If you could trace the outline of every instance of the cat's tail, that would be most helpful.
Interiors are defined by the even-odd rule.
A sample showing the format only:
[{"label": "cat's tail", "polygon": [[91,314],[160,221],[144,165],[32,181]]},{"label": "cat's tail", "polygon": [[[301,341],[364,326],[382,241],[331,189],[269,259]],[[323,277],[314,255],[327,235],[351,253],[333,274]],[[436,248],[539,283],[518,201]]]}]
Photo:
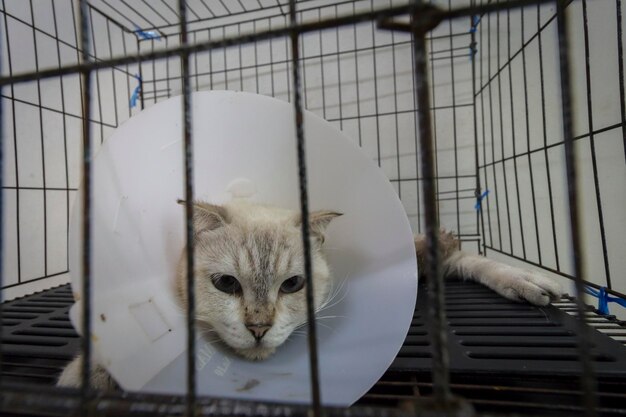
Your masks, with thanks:
[{"label": "cat's tail", "polygon": [[[451,256],[460,251],[460,242],[454,234],[442,228],[439,231],[439,236],[438,240],[440,261],[445,266],[448,260]],[[426,270],[426,260],[428,247],[426,235],[422,234],[414,235],[414,239],[418,264],[418,271],[422,276]],[[443,275],[447,275],[445,270]]]}]

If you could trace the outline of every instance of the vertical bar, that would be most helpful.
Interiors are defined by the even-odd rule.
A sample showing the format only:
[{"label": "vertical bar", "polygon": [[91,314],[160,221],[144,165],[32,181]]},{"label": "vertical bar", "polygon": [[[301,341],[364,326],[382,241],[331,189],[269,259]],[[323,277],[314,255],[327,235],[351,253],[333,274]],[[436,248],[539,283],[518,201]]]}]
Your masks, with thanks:
[{"label": "vertical bar", "polygon": [[[83,86],[82,93],[83,114],[82,119],[83,155],[82,168],[82,183],[83,187],[82,200],[82,239],[83,243],[82,254],[82,285],[83,289],[82,300],[83,318],[82,327],[83,337],[81,337],[83,357],[82,367],[81,408],[83,415],[89,415],[89,408],[91,361],[91,269],[92,247],[91,237],[92,211],[92,174],[91,170],[92,144],[90,116],[91,112],[91,70],[85,70],[80,73]],[[79,24],[78,48],[81,53],[81,61],[85,63],[90,61],[90,52],[89,9],[87,0],[79,0]]]},{"label": "vertical bar", "polygon": [[[288,56],[289,58],[289,48],[290,40],[285,36],[285,52],[286,70],[286,74],[287,96],[289,101],[291,98],[291,84],[289,66],[290,62]],[[288,16],[283,13],[283,24],[285,27],[288,23]],[[306,95],[306,82],[304,78],[304,92]],[[272,18],[269,19],[270,28],[271,30],[271,24]],[[281,11],[282,13],[282,6]]]},{"label": "vertical bar", "polygon": [[[381,148],[380,139],[379,102],[378,81],[377,72],[376,41],[375,36],[376,24],[373,20],[371,24],[372,38],[372,61],[373,71],[374,93],[375,118],[376,124],[376,132],[377,154],[377,162],[379,167],[381,167]],[[370,7],[374,11],[374,0],[371,0]]]},{"label": "vertical bar", "polygon": [[578,345],[581,364],[582,368],[581,385],[583,392],[583,406],[587,417],[597,417],[597,410],[596,385],[591,361],[589,337],[591,328],[586,324],[584,294],[584,256],[582,250],[582,239],[580,225],[578,182],[578,172],[576,164],[576,150],[573,135],[572,108],[569,50],[568,27],[566,10],[567,0],[558,0],[557,5],[558,37],[559,47],[559,66],[561,77],[561,98],[563,129],[569,208],[569,216],[572,240],[572,250],[576,295],[576,302],[578,317]]},{"label": "vertical bar", "polygon": [[[68,156],[67,133],[67,117],[65,103],[64,85],[63,76],[59,77],[60,87],[61,111],[63,122],[62,132],[63,136],[64,164],[64,168],[66,203],[66,226],[69,230],[70,218],[70,201],[69,178],[69,165]],[[58,30],[58,22],[55,3],[52,3],[52,14],[54,26],[54,33],[56,41],[56,55],[59,69],[62,66],[60,42],[59,43]],[[69,270],[69,239],[66,246],[66,270]]]},{"label": "vertical bar", "polygon": [[[4,211],[4,149],[3,98],[2,89],[0,86],[0,387],[2,386],[3,364],[3,358],[2,349],[3,323],[2,319],[3,315],[3,293],[2,293],[4,278],[3,271],[4,259],[3,255],[4,241],[3,237],[4,229],[4,219],[3,215]],[[0,30],[0,68],[2,68],[2,34]],[[8,32],[5,20],[5,30]]]},{"label": "vertical bar", "polygon": [[[546,177],[547,181],[551,220],[553,241],[552,243],[555,255],[556,269],[560,271],[560,262],[556,229],[556,221],[553,200],[552,186],[548,150],[548,143],[545,96],[544,79],[542,31],[539,29],[537,34],[540,82],[541,104],[542,123],[543,145],[543,153],[546,169]],[[537,5],[537,28],[541,27],[540,23],[541,23],[540,5]]]},{"label": "vertical bar", "polygon": [[[419,149],[418,126],[418,99],[416,89],[417,80],[416,75],[416,64],[415,49],[414,45],[410,49],[411,53],[412,77],[413,90],[412,92],[414,105],[412,114],[414,119],[415,133],[414,143],[415,151],[415,173],[416,181],[415,180],[416,191],[417,226],[418,235],[422,233],[421,217],[420,206],[421,208],[420,187],[420,174]],[[432,43],[432,36],[431,41]]]},{"label": "vertical bar", "polygon": [[[507,61],[509,85],[510,111],[511,121],[511,137],[514,174],[515,189],[517,205],[517,209],[522,249],[522,255],[525,260],[526,258],[525,231],[523,224],[522,205],[520,197],[519,176],[517,161],[517,153],[515,129],[515,103],[512,77],[513,77],[512,67],[511,46],[511,30],[510,9],[506,8],[507,42]],[[530,146],[527,148],[529,160],[529,169],[532,174],[532,168],[530,164]],[[524,13],[524,8],[519,12],[523,17]],[[511,230],[511,221],[509,221],[509,230]],[[511,245],[511,253],[514,253],[512,244]],[[526,120],[528,120],[528,114],[526,111]],[[534,189],[533,191],[533,206],[534,204]],[[532,175],[530,180],[532,185]],[[510,238],[512,242],[512,234]],[[522,46],[522,51],[525,49]]]},{"label": "vertical bar", "polygon": [[[270,68],[270,76],[271,96],[276,98],[275,94],[274,69],[273,46],[273,39],[268,39],[269,46]],[[272,20],[270,17],[269,22],[269,28],[271,31],[272,27]],[[288,52],[287,50],[286,53],[285,59],[287,60]]]},{"label": "vertical bar", "polygon": [[[256,39],[254,41],[254,58],[255,80],[255,90],[256,94],[259,94],[259,74],[258,53],[258,43]],[[257,24],[257,20],[253,20],[252,25],[253,23],[253,33],[257,33],[257,30],[256,26]]]},{"label": "vertical bar", "polygon": [[[458,150],[457,116],[456,111],[456,93],[455,82],[454,59],[453,28],[452,19],[448,20],[449,34],[450,64],[451,87],[452,99],[452,122],[453,132],[454,154],[454,170],[455,186],[456,220],[456,227],[457,233],[461,234],[460,214],[459,177]],[[452,11],[452,1],[448,0],[448,8]]]},{"label": "vertical bar", "polygon": [[[482,160],[484,172],[485,189],[489,190],[489,184],[487,168],[487,148],[486,143],[487,137],[485,127],[486,129],[485,116],[485,87],[482,83],[484,78],[483,73],[483,50],[484,52],[483,34],[482,29],[479,34],[480,54],[479,76],[480,80],[480,96],[482,139],[483,160]],[[487,222],[489,226],[489,236],[490,246],[494,246],[493,229],[491,219],[490,201],[488,198],[486,202],[487,208],[486,212],[487,214]],[[483,225],[483,231],[484,229],[484,214],[485,210],[480,209],[481,215],[481,221]],[[483,245],[483,251],[485,255],[487,251],[486,244],[486,235]],[[489,35],[489,25],[487,28],[487,38]],[[482,16],[481,18],[481,28],[482,26]]]},{"label": "vertical bar", "polygon": [[[17,278],[18,283],[21,283],[21,253],[20,244],[21,240],[19,224],[20,226],[20,187],[19,164],[17,138],[17,128],[15,107],[15,93],[14,85],[10,84],[11,109],[12,125],[13,147],[14,172],[15,180],[15,191],[16,201],[15,203],[16,217],[15,227],[16,231],[17,270]],[[4,28],[6,36],[7,58],[7,63],[9,74],[9,78],[13,76],[12,54],[11,47],[11,40],[8,27],[8,22],[6,13],[4,13]],[[6,11],[6,6],[4,0],[2,2],[2,9]]]},{"label": "vertical bar", "polygon": [[[41,88],[41,81],[37,79],[37,97],[39,121],[39,127],[42,173],[42,184],[43,188],[42,192],[43,204],[43,226],[44,248],[44,275],[48,276],[48,244],[47,205],[46,167],[46,165],[44,138],[42,101]],[[33,5],[33,1],[30,0],[29,5],[32,28],[33,44],[35,71],[39,72],[39,52],[37,46],[37,33],[35,29],[35,23]]]},{"label": "vertical bar", "polygon": [[[450,398],[449,375],[449,361],[447,345],[447,330],[444,297],[443,278],[439,263],[439,244],[438,240],[439,228],[436,204],[436,192],[432,130],[430,114],[430,100],[428,82],[427,57],[425,39],[425,31],[418,26],[418,16],[415,10],[412,17],[414,52],[416,93],[418,105],[419,138],[421,150],[421,172],[423,180],[423,194],[426,236],[428,249],[427,253],[426,274],[428,281],[429,292],[428,296],[429,302],[428,314],[433,330],[433,372],[434,392],[436,400],[443,403]],[[418,0],[412,3],[416,6],[420,4]]]},{"label": "vertical bar", "polygon": [[[491,15],[487,14],[487,65],[489,110],[489,117],[491,141],[491,163],[494,186],[494,193],[491,195],[495,194],[496,223],[498,230],[498,248],[502,251],[502,239],[499,198],[499,193],[496,169],[495,144],[494,130],[493,111],[492,82],[493,83],[491,71],[492,54],[491,53]],[[493,226],[490,222],[490,228]]]},{"label": "vertical bar", "polygon": [[[439,181],[438,159],[437,156],[439,155],[438,148],[437,131],[438,133],[437,119],[437,95],[435,91],[435,86],[438,80],[434,77],[436,73],[435,68],[435,59],[430,59],[430,79],[431,83],[430,88],[432,101],[430,105],[432,109],[431,113],[433,142],[434,146],[434,170],[436,181],[436,188],[438,191]],[[429,44],[431,51],[431,55],[434,53],[435,49],[433,36],[429,36]],[[438,218],[440,215],[441,204],[438,201],[436,206]],[[418,177],[418,186],[420,180],[419,175],[415,175]],[[429,0],[429,4],[433,4],[433,0]],[[419,199],[419,188],[418,191],[417,189]],[[416,167],[416,174],[417,172],[417,165]],[[416,148],[417,150],[417,143]]]},{"label": "vertical bar", "polygon": [[[357,25],[356,22],[353,26],[354,46],[355,73],[356,96],[357,116],[357,123],[358,137],[359,147],[362,147],[361,122],[360,94],[359,83],[358,46]],[[356,7],[354,1],[352,4],[352,14],[356,13]]]},{"label": "vertical bar", "polygon": [[[224,47],[222,48],[223,54],[224,70],[225,90],[229,90],[228,81],[228,62],[227,49],[228,48]],[[227,26],[222,26],[222,39],[226,39],[226,32],[225,27]]]},{"label": "vertical bar", "polygon": [[[99,71],[95,71],[96,85],[96,89],[98,108],[98,122],[100,129],[100,143],[102,143],[104,139],[104,129],[102,105],[102,96],[101,92],[100,85]],[[94,23],[92,10],[90,7],[89,12],[89,26],[91,33],[91,40],[93,48],[93,55],[94,59],[98,55],[96,47],[95,36]]]},{"label": "vertical bar", "polygon": [[[242,47],[240,42],[238,45],[239,74],[240,86],[240,91],[244,91],[243,78],[243,73],[242,52]],[[237,36],[241,36],[241,23],[237,23]]]},{"label": "vertical bar", "polygon": [[[293,90],[293,99],[295,114],[295,124],[296,128],[299,186],[301,217],[301,227],[304,255],[308,328],[308,343],[310,364],[311,390],[314,417],[321,417],[321,403],[319,383],[317,340],[316,323],[314,317],[314,310],[312,270],[312,265],[310,253],[310,233],[308,199],[306,161],[305,154],[304,119],[301,97],[299,58],[299,37],[296,31],[291,32]],[[289,5],[290,23],[292,27],[297,26],[296,9],[296,0],[290,0]]]},{"label": "vertical bar", "polygon": [[[508,228],[510,254],[514,254],[513,246],[510,209],[508,190],[508,183],[504,150],[504,134],[502,102],[502,90],[501,69],[500,32],[500,9],[498,9],[496,13],[496,50],[497,73],[498,108],[500,133],[501,153],[501,161],[504,185],[503,184],[506,212],[506,216]],[[500,0],[496,0],[496,4],[500,5]],[[494,157],[494,173],[496,164]]]},{"label": "vertical bar", "polygon": [[[170,73],[170,58],[165,59],[165,78],[166,84],[165,88],[166,90],[167,98],[171,97],[171,93],[170,82],[171,78]],[[154,103],[158,102],[158,100],[160,93],[160,89],[155,89],[153,92]],[[169,37],[165,37],[166,48],[169,48]],[[152,76],[156,79],[156,73]],[[181,81],[182,84],[182,79]],[[181,77],[182,78],[182,74]]]},{"label": "vertical bar", "polygon": [[[320,79],[321,83],[322,105],[322,118],[327,119],[326,112],[326,92],[324,72],[324,66],[323,68],[324,62],[323,43],[322,30],[318,31],[319,37],[319,45],[320,67]],[[322,20],[321,12],[321,8],[318,8],[318,21]]]},{"label": "vertical bar", "polygon": [[617,33],[618,53],[618,68],[620,92],[620,110],[622,127],[622,135],[625,163],[626,161],[626,98],[624,82],[623,42],[622,37],[623,33],[622,22],[622,15],[621,0],[616,0]]},{"label": "vertical bar", "polygon": [[[339,27],[335,27],[335,34],[337,49],[337,58],[338,90],[339,114],[339,118],[340,130],[343,130],[343,112],[342,108],[343,104],[342,97],[342,89],[341,66],[341,56],[339,36]],[[338,17],[338,7],[339,6],[335,5],[335,17]],[[393,52],[396,48],[391,48]],[[395,66],[395,58],[394,60],[394,68]],[[395,70],[394,72],[394,78],[395,76]]]},{"label": "vertical bar", "polygon": [[[118,121],[117,88],[115,78],[115,71],[118,69],[115,67],[111,67],[111,72],[113,93],[114,99],[113,98],[114,116],[115,120],[114,125],[118,127],[119,119]],[[113,53],[111,33],[110,28],[111,24],[111,20],[106,19],[106,29],[108,44],[109,54],[109,58],[113,58],[114,54]],[[122,43],[124,42],[123,37],[123,33],[121,33],[122,37]],[[102,119],[101,122],[105,122]]]},{"label": "vertical bar", "polygon": [[[523,76],[524,98],[525,120],[527,149],[528,151],[527,156],[530,179],[531,192],[533,209],[533,215],[535,230],[535,235],[537,247],[538,263],[542,265],[542,254],[536,203],[536,196],[534,182],[533,165],[530,150],[531,150],[529,112],[528,87],[526,65],[526,57],[525,46],[522,49],[522,72]],[[524,39],[525,31],[524,32],[525,26],[524,14],[522,11],[521,16],[521,31],[522,39]],[[512,86],[511,88],[511,98],[513,93]],[[538,30],[541,30],[538,21]],[[511,59],[509,52],[509,60]]]},{"label": "vertical bar", "polygon": [[[398,196],[402,202],[402,184],[401,177],[400,142],[399,135],[400,137],[398,114],[398,96],[397,79],[396,56],[396,52],[395,31],[391,31],[391,48],[392,56],[391,60],[392,64],[393,84],[394,108],[394,121],[396,153],[396,174],[398,181]],[[391,8],[392,4],[391,0],[389,0],[389,5]],[[340,55],[338,55],[338,62],[340,59]],[[340,87],[338,91],[342,91]]]},{"label": "vertical bar", "polygon": [[[194,55],[194,59],[195,85],[195,91],[199,91],[199,87],[200,83],[199,80],[198,59],[200,53],[196,52]],[[197,43],[197,36],[198,32],[194,30],[193,35],[194,40],[193,38],[194,43]],[[168,88],[168,97],[170,97],[170,92]]]},{"label": "vertical bar", "polygon": [[591,81],[590,58],[589,36],[587,10],[587,0],[582,1],[584,35],[585,63],[586,87],[587,117],[588,122],[589,142],[594,183],[596,206],[598,217],[598,223],[600,231],[600,235],[605,273],[606,285],[609,289],[612,288],[611,277],[609,265],[608,250],[606,239],[606,235],[601,195],[598,173],[598,167],[595,148],[595,140],[593,118],[592,90]]},{"label": "vertical bar", "polygon": [[[209,90],[213,90],[213,50],[209,50],[208,52],[209,62]],[[211,30],[209,29],[208,28],[207,33],[208,39],[212,38],[211,37]]]},{"label": "vertical bar", "polygon": [[[156,97],[157,85],[157,81],[156,60],[151,60],[152,66],[152,85],[153,91]],[[142,100],[145,100],[146,94],[145,81],[144,83],[142,77],[141,94]],[[151,39],[147,40],[149,43],[151,52],[154,52],[155,48],[155,41],[152,37]],[[140,39],[141,44],[144,44],[146,41],[145,39]],[[156,103],[156,99],[153,97],[153,103]],[[166,60],[168,59],[170,58],[166,58]],[[142,104],[143,106],[143,101]]]},{"label": "vertical bar", "polygon": [[[476,110],[477,106],[476,99],[476,41],[476,32],[479,23],[477,15],[471,15],[470,20],[471,29],[470,32],[471,39],[470,43],[471,65],[472,93],[473,126],[474,140],[474,155],[475,177],[476,177],[474,194],[477,201],[482,194],[480,178],[479,144],[478,139],[478,121],[476,118]],[[482,245],[478,241],[478,251],[481,255],[485,253],[485,239],[484,218],[482,210],[477,210],[476,215],[476,225],[477,233],[482,241]],[[470,7],[475,7],[475,0],[471,0]]]},{"label": "vertical bar", "polygon": [[[193,417],[196,413],[196,389],[195,354],[195,339],[196,335],[195,322],[194,253],[193,196],[193,156],[191,100],[191,91],[189,79],[189,53],[182,51],[180,55],[183,98],[183,137],[185,173],[185,205],[186,227],[186,250],[187,272],[186,280],[187,290],[187,391],[186,416]],[[186,46],[188,42],[186,6],[186,0],[179,0],[178,4],[181,32],[181,46]]]}]

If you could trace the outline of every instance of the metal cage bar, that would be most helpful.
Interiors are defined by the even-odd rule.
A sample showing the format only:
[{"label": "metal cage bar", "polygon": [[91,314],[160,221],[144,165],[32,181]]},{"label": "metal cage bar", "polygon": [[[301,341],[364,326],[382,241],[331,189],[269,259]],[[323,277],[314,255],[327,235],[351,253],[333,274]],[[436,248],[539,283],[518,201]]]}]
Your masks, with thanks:
[{"label": "metal cage bar", "polygon": [[[82,381],[81,394],[81,410],[87,416],[90,412],[91,383],[90,379],[92,350],[91,331],[91,273],[92,251],[91,233],[92,223],[92,133],[90,120],[91,110],[91,70],[86,68],[80,72],[83,86],[82,95],[83,112],[82,127],[83,149],[82,182],[83,189],[82,200],[82,258],[81,262],[82,272],[82,330],[83,334],[82,343],[82,350],[83,358],[81,370]],[[81,50],[81,58],[83,62],[90,62],[90,38],[88,17],[89,13],[88,5],[86,0],[81,0],[79,4],[79,50]]]},{"label": "metal cage bar", "polygon": [[[299,59],[299,34],[293,30],[290,36],[291,40],[293,97],[298,165],[299,193],[301,220],[301,230],[304,258],[304,274],[306,282],[306,294],[308,341],[311,387],[311,397],[314,417],[322,417],[318,361],[317,334],[315,315],[314,296],[312,270],[309,214],[309,204],[307,184],[307,173],[305,149],[304,122],[304,117],[302,104]],[[291,26],[295,27],[297,23],[296,6],[295,0],[290,0],[289,7],[289,15]]]},{"label": "metal cage bar", "polygon": [[[196,309],[195,296],[195,275],[194,220],[194,198],[193,181],[194,177],[193,166],[193,145],[191,92],[189,66],[189,52],[181,51],[180,55],[181,63],[183,94],[182,102],[183,128],[183,136],[185,201],[186,260],[187,264],[186,281],[187,309],[186,313],[187,327],[187,350],[186,354],[187,376],[187,391],[186,414],[190,417],[196,416],[196,373],[195,360],[196,344],[195,346],[196,330],[195,313]],[[181,46],[185,47],[188,43],[187,22],[187,6],[185,0],[179,0],[178,5],[181,33]]]},{"label": "metal cage bar", "polygon": [[579,329],[579,352],[582,369],[581,382],[583,393],[583,405],[587,416],[593,417],[597,415],[596,382],[594,376],[590,354],[589,335],[590,329],[586,322],[585,310],[584,273],[584,260],[582,252],[582,245],[579,196],[577,188],[579,183],[573,134],[571,84],[568,39],[568,26],[566,8],[567,0],[558,0],[557,5],[558,38],[559,48],[559,65],[561,77],[561,99],[563,127],[569,210],[569,220],[572,237],[572,244],[575,282]]}]

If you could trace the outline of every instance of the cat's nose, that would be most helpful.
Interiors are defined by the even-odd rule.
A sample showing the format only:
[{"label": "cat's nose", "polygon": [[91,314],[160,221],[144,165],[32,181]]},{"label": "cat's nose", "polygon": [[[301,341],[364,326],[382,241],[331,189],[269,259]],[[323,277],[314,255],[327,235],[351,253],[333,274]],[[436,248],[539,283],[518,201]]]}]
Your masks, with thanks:
[{"label": "cat's nose", "polygon": [[271,327],[271,325],[263,324],[250,324],[246,325],[247,329],[251,332],[257,341],[259,341],[267,332]]}]

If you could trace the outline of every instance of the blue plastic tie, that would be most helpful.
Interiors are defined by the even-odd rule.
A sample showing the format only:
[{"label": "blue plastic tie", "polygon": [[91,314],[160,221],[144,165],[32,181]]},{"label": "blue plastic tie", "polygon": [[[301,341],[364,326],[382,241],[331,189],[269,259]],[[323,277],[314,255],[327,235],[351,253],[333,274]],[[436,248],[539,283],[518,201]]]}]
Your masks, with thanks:
[{"label": "blue plastic tie", "polygon": [[479,16],[473,16],[472,20],[472,24],[469,32],[471,33],[475,33],[477,29],[477,27],[481,20]]},{"label": "blue plastic tie", "polygon": [[472,61],[473,60],[475,55],[477,51],[473,46],[470,46],[469,49],[469,53],[470,61]]},{"label": "blue plastic tie", "polygon": [[136,30],[135,31],[136,35],[140,37],[141,39],[146,40],[154,39],[155,40],[161,40],[161,37],[157,32],[153,31],[146,31],[142,30],[139,26],[135,24],[134,26]]},{"label": "blue plastic tie", "polygon": [[626,308],[626,299],[610,296],[607,291],[606,287],[602,287],[598,290],[588,286],[586,286],[584,291],[588,294],[598,298],[598,306],[597,308],[600,313],[604,315],[610,315],[608,304],[609,302],[613,302],[618,304]]},{"label": "blue plastic tie", "polygon": [[476,211],[480,211],[482,207],[482,201],[485,197],[486,198],[490,191],[488,189],[480,195],[477,199],[477,201],[474,208],[475,208]]},{"label": "blue plastic tie", "polygon": [[134,90],[131,96],[130,101],[130,108],[134,108],[137,104],[137,102],[141,93],[142,84],[142,80],[140,76],[136,74],[133,76],[138,80],[138,84],[136,88]]}]

